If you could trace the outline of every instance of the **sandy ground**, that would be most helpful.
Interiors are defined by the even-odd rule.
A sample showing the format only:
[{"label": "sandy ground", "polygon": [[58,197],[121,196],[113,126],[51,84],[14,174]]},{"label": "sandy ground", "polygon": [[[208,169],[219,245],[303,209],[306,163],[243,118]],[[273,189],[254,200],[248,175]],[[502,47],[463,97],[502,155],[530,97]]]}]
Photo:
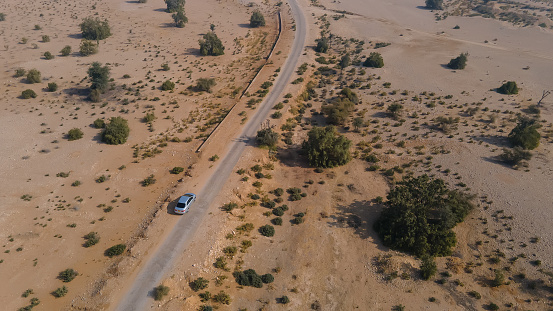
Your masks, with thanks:
[{"label": "sandy ground", "polygon": [[[543,90],[552,88],[553,66],[551,31],[537,27],[519,28],[508,23],[477,17],[451,17],[439,22],[415,1],[344,0],[339,2],[319,1],[327,10],[306,1],[301,3],[311,24],[310,43],[319,37],[320,16],[327,13],[333,35],[366,41],[362,55],[369,55],[375,42],[388,42],[392,45],[376,50],[384,56],[385,68],[367,70],[364,81],[374,74],[370,90],[356,90],[364,104],[355,107],[369,124],[360,134],[340,129],[355,143],[381,135],[384,147],[377,151],[384,169],[418,160],[410,169],[417,174],[425,172],[447,180],[452,186],[462,181],[477,196],[478,209],[456,231],[460,242],[453,257],[438,259],[439,271],[453,274],[442,284],[419,280],[417,259],[383,248],[371,227],[381,207],[372,200],[386,194],[390,181],[379,173],[367,171],[369,164],[356,158],[347,166],[315,174],[295,152],[310,126],[306,122],[294,132],[292,149],[281,142],[277,162],[266,151],[250,147],[236,169],[272,163],[271,179],[262,179],[261,197],[274,188],[301,187],[308,197],[296,202],[282,202],[290,207],[274,238],[263,237],[256,231],[240,236],[235,228],[246,221],[258,226],[269,223],[265,207],[250,206],[226,214],[218,207],[232,201],[242,205],[252,201],[247,195],[257,191],[251,184],[256,179],[250,170],[247,183],[238,173],[231,178],[191,246],[184,252],[181,263],[163,281],[172,289],[163,302],[151,302],[155,310],[194,310],[203,304],[187,283],[200,276],[209,279],[212,295],[222,290],[231,295],[232,303],[219,309],[280,310],[388,310],[402,303],[409,310],[481,310],[492,302],[513,310],[548,310],[551,280],[537,269],[550,270],[553,239],[551,205],[551,138],[543,138],[527,170],[506,167],[493,160],[507,144],[504,137],[514,125],[510,111],[518,112],[537,101]],[[45,309],[108,309],[125,291],[124,285],[175,221],[165,207],[182,192],[199,188],[214,164],[206,159],[215,154],[223,154],[232,131],[225,131],[198,157],[194,152],[200,141],[169,143],[159,155],[134,162],[132,145],[146,145],[166,134],[183,138],[200,134],[195,127],[203,125],[217,107],[230,108],[236,101],[229,96],[232,86],[243,87],[262,60],[243,46],[253,45],[260,51],[267,51],[246,26],[250,9],[230,1],[187,2],[190,22],[183,31],[170,27],[170,15],[162,12],[163,2],[150,0],[147,4],[106,0],[95,5],[99,15],[113,21],[113,36],[100,45],[100,54],[85,58],[74,55],[50,60],[40,59],[44,51],[58,52],[67,43],[78,49],[78,23],[93,10],[87,2],[44,4],[35,1],[22,10],[17,0],[0,3],[0,12],[5,12],[8,19],[0,24],[5,51],[0,52],[2,84],[0,129],[4,134],[0,156],[2,191],[0,238],[5,239],[0,274],[10,276],[0,286],[0,299],[10,311],[28,304],[28,299],[18,297],[31,287]],[[137,99],[119,88],[106,95],[107,107],[85,101],[79,91],[87,87],[86,70],[92,61],[110,62],[115,85],[148,84],[137,101],[125,106],[118,102],[123,98]],[[213,266],[225,246],[240,246],[243,240],[252,240],[252,247],[228,260],[230,269],[255,269],[259,274],[274,273],[276,282],[261,289],[238,287],[231,274]],[[132,131],[128,143],[118,147],[98,143],[98,130],[88,126],[101,115],[105,118],[121,114],[129,119]],[[228,52],[216,61],[196,56],[197,41],[213,22]],[[452,138],[421,125],[439,115],[463,117],[458,130]],[[218,84],[213,94],[179,94],[198,77],[216,77]],[[55,277],[65,268],[74,268],[82,274],[68,285],[69,295],[56,300],[49,293],[64,284]],[[406,123],[395,128],[382,111],[393,101],[404,102]],[[41,70],[44,82],[30,86],[12,75],[19,68]],[[125,242],[136,245],[128,255],[112,261],[101,253],[111,245]],[[442,66],[463,51],[470,53],[467,69],[454,72]],[[502,96],[492,90],[508,79],[516,81],[522,89],[517,96]],[[494,269],[503,268],[511,284],[492,289],[487,285]],[[276,124],[294,116],[290,109],[303,86],[297,83],[287,90],[294,95]],[[173,94],[148,89],[171,77],[180,83]],[[81,248],[84,233],[99,231],[101,242],[92,248]],[[62,135],[72,127],[82,127],[86,137],[72,143]],[[551,98],[542,107],[543,130],[551,130]],[[172,167],[193,165],[192,178],[167,174]],[[255,83],[265,82],[285,58],[286,41],[272,68]],[[152,133],[139,119],[154,108],[157,118]],[[325,124],[309,110],[320,111],[321,101],[312,101],[303,119]],[[26,88],[34,89],[40,96],[32,101],[16,98]],[[143,189],[138,183],[151,173],[156,175],[157,184]],[[449,94],[454,97],[431,109],[422,104]],[[62,90],[51,94],[41,91],[47,82],[56,81]],[[471,274],[447,266],[449,259],[471,267]],[[303,211],[308,216],[302,225],[291,225],[292,215]],[[311,45],[301,61],[318,66]],[[468,117],[461,111],[482,101],[476,116]],[[334,21],[332,8],[356,13]],[[497,120],[492,128],[483,121],[496,109]],[[491,262],[497,249],[504,255],[498,265]],[[394,144],[404,133],[407,144],[401,149]],[[106,183],[93,182],[101,174],[111,175]],[[288,305],[279,304],[277,299],[285,294],[291,299]],[[476,289],[483,297],[478,301],[466,293]],[[423,91],[437,95],[421,95],[421,103],[410,99]],[[114,210],[106,214],[98,204],[112,205]],[[165,61],[171,65],[170,72],[158,71]],[[214,280],[223,274],[228,278],[218,287]],[[49,34],[52,42],[39,42],[42,34]],[[54,177],[58,172],[71,172],[68,178]],[[238,112],[249,110],[241,107],[231,117],[239,123]],[[418,126],[408,115],[418,112]],[[375,257],[392,255],[377,265]],[[148,226],[141,239],[131,238]],[[393,271],[409,277],[389,278]],[[193,123],[180,121],[200,114]],[[75,179],[84,183],[78,187],[69,186]],[[32,196],[31,202],[19,198],[26,193]],[[447,154],[431,152],[434,148],[447,150]],[[29,37],[28,44],[18,44],[22,37]],[[176,98],[179,108],[166,104]],[[326,89],[339,89],[336,81]],[[390,89],[382,87],[384,82],[392,83]],[[43,30],[32,30],[35,23]],[[507,262],[518,255],[516,263]]]},{"label": "sandy ground", "polygon": [[[102,255],[106,248],[118,243],[134,243],[132,238],[150,223],[162,202],[177,199],[182,190],[194,191],[203,178],[193,166],[199,158],[195,151],[202,139],[214,127],[203,125],[238,102],[230,93],[236,88],[244,88],[253,77],[255,68],[262,64],[276,36],[276,18],[273,9],[267,11],[267,26],[254,30],[247,26],[252,9],[233,2],[188,2],[186,10],[195,14],[183,30],[173,27],[170,14],[164,12],[164,1],[151,1],[144,4],[121,1],[105,1],[96,3],[94,9],[87,1],[49,4],[37,2],[29,3],[22,9],[17,1],[2,2],[0,11],[6,14],[6,21],[0,24],[5,51],[0,52],[2,91],[0,102],[2,110],[0,130],[6,134],[2,140],[1,181],[3,185],[0,224],[3,246],[1,274],[7,276],[1,286],[1,299],[7,309],[14,309],[27,305],[30,298],[18,298],[29,287],[41,301],[41,308],[56,309],[67,307],[104,275],[114,261]],[[79,26],[82,18],[95,14],[110,21],[113,36],[100,43],[100,53],[87,57],[78,56]],[[94,104],[86,100],[87,69],[95,60],[109,65],[115,89],[105,93],[101,103]],[[129,120],[131,134],[125,145],[111,146],[99,143],[101,131],[90,126],[96,118],[108,118],[120,115]],[[212,23],[226,48],[226,54],[215,59],[199,56],[197,42]],[[200,78],[216,77],[217,84],[212,94],[188,92],[187,88]],[[24,78],[13,78],[16,68],[37,69],[42,73],[42,84],[26,84]],[[56,280],[57,273],[68,268],[76,269],[81,275],[69,284]],[[100,233],[100,243],[90,248],[83,248],[83,236],[92,231]],[[82,128],[85,138],[68,142],[64,134],[73,127]],[[157,88],[167,79],[172,79],[177,85],[175,92],[163,92]],[[49,292],[66,284],[70,292],[63,298],[55,299]],[[39,96],[35,99],[25,100],[17,98],[26,87],[35,90]],[[175,166],[185,167],[195,179],[168,173]],[[150,187],[141,187],[139,182],[151,174],[155,175],[157,182]],[[156,114],[151,131],[147,124],[141,121],[146,112]],[[64,58],[57,52],[66,45],[72,46],[73,54]],[[59,90],[53,93],[44,92],[47,82],[57,82]],[[52,60],[46,60],[40,56],[50,50],[56,57]],[[163,220],[168,227],[174,219],[165,211]],[[103,174],[109,178],[106,182],[98,183],[94,180]],[[163,151],[153,157],[143,156],[155,149]],[[41,42],[41,35],[50,35],[50,42]],[[170,64],[170,71],[160,70],[163,63]],[[68,178],[55,177],[60,172],[70,173]],[[275,64],[285,59],[285,54],[274,58]],[[32,196],[30,202],[20,199],[25,194]],[[17,43],[24,37],[29,38],[26,44]],[[204,163],[203,170],[207,170],[213,163]],[[77,188],[70,185],[75,181],[82,182]],[[177,137],[181,142],[164,141]],[[138,157],[132,157],[135,149],[139,150]],[[33,30],[35,22],[42,30]],[[191,142],[182,142],[188,137],[193,138]],[[108,212],[103,211],[110,206],[114,208]],[[177,183],[184,177],[186,183]]]}]

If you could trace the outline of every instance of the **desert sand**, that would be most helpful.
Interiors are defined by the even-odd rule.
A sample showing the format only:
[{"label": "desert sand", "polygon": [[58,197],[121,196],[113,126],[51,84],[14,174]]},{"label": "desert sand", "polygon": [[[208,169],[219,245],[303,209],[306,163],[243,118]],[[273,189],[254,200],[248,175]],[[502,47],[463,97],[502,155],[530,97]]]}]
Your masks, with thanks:
[{"label": "desert sand", "polygon": [[[553,240],[551,140],[553,98],[547,98],[540,109],[542,139],[527,167],[515,169],[496,160],[503,148],[509,146],[506,136],[516,123],[516,113],[523,113],[540,99],[542,92],[553,88],[553,31],[547,27],[514,25],[510,22],[466,14],[439,20],[419,2],[369,0],[299,1],[310,28],[302,62],[309,65],[301,83],[292,83],[282,95],[282,117],[270,120],[280,134],[290,132],[290,144],[280,141],[276,155],[254,146],[249,146],[236,167],[246,173],[232,175],[179,262],[161,282],[171,289],[162,301],[151,300],[151,310],[195,310],[207,304],[223,310],[392,310],[483,310],[496,303],[503,310],[551,310],[551,279]],[[0,6],[7,19],[1,22],[0,85],[1,176],[0,235],[4,251],[0,255],[0,299],[6,310],[18,310],[33,297],[40,298],[39,310],[113,310],[143,265],[178,219],[167,208],[183,193],[201,190],[217,163],[209,158],[227,154],[226,143],[235,137],[254,110],[246,106],[250,97],[239,98],[232,91],[247,86],[277,37],[276,9],[282,9],[285,30],[273,55],[247,92],[254,94],[284,62],[294,35],[294,22],[285,3],[269,2],[188,1],[185,7],[189,20],[184,29],[175,28],[162,0],[145,2],[104,0],[94,4],[84,1],[46,3],[6,0]],[[439,273],[430,281],[420,280],[418,258],[384,248],[372,226],[383,207],[376,198],[385,197],[393,183],[408,173],[432,175],[476,195],[476,208],[456,230],[458,243],[453,256],[437,259]],[[363,117],[364,125],[357,133],[349,121],[338,130],[352,141],[353,160],[347,165],[316,173],[297,152],[312,125],[325,125],[325,119],[319,112],[324,102],[354,81],[371,88],[353,88],[361,100],[353,115]],[[316,89],[319,99],[304,101],[299,98],[309,81],[318,81],[315,42],[324,28],[334,35],[333,47],[325,58],[340,57],[346,50],[359,59],[375,51],[382,54],[386,66],[376,69],[353,65],[330,77],[328,84]],[[249,222],[256,228],[271,222],[271,212],[250,196],[255,193],[275,199],[271,189],[301,187],[307,196],[299,201],[284,201],[289,207],[274,237],[263,237],[256,230],[243,234],[235,228]],[[95,14],[110,21],[113,35],[99,44],[99,53],[85,58],[78,55],[81,19]],[[94,60],[110,66],[114,86],[98,104],[86,100],[87,69]],[[132,134],[124,145],[112,146],[101,143],[100,131],[91,125],[95,119],[117,116],[128,119]],[[212,23],[225,48],[225,55],[212,58],[199,56],[197,42]],[[251,268],[261,274],[272,273],[276,281],[261,288],[243,287],[236,284],[231,272]],[[209,280],[209,293],[225,292],[232,298],[229,306],[211,301],[203,302],[188,284],[200,276]],[[458,129],[447,135],[431,127],[432,120],[439,116],[460,117]],[[17,68],[40,70],[43,83],[26,85],[24,77],[13,77]],[[199,78],[216,78],[214,93],[200,93],[187,89]],[[201,153],[195,151],[215,124],[207,121],[230,112]],[[467,69],[454,71],[445,67],[449,60],[466,51],[469,55]],[[258,7],[265,15],[267,25],[259,29],[248,28],[249,15]],[[370,164],[362,159],[364,146],[372,146],[382,170],[369,171]],[[405,105],[401,124],[386,115],[386,108],[395,101]],[[505,81],[517,81],[520,94],[507,96],[494,91]],[[119,243],[127,244],[128,252],[117,258],[104,257],[104,249]],[[67,284],[56,278],[60,270],[74,268],[80,275]],[[308,104],[298,126],[289,132],[280,128]],[[503,269],[508,285],[489,287],[495,269]],[[74,126],[83,130],[84,138],[69,142],[64,135]],[[99,232],[100,243],[84,248],[84,234]],[[174,92],[163,92],[157,88],[168,78],[177,83]],[[258,163],[271,178],[258,179],[250,168]],[[65,284],[69,289],[67,296],[57,299],[50,293]],[[219,208],[230,201],[244,207],[228,213]],[[144,188],[139,182],[153,173],[157,183]],[[28,87],[39,95],[27,100],[18,97]],[[214,265],[218,256],[226,259],[228,272]],[[157,116],[151,126],[141,120],[146,112]],[[44,92],[47,82],[57,82],[58,92]],[[63,58],[58,51],[70,44],[74,53]],[[228,245],[240,250],[232,257],[222,252]],[[292,223],[298,212],[306,214],[303,224]],[[186,174],[169,174],[174,166],[186,168]],[[404,168],[387,177],[383,172],[394,167]],[[56,57],[47,61],[42,54],[50,50]],[[364,41],[360,53],[354,53],[358,41]],[[244,240],[253,242],[250,248],[240,248]],[[22,292],[32,288],[33,294],[23,299]],[[479,108],[473,116],[465,112],[471,107]],[[481,300],[469,295],[472,290],[481,294]],[[376,42],[391,43],[375,50]],[[41,35],[49,35],[51,42],[42,42]],[[171,67],[167,72],[160,69],[165,62]],[[96,181],[102,174],[108,178],[104,183]],[[289,297],[289,304],[281,304],[283,295]],[[251,184],[257,180],[264,184],[258,188]]]}]

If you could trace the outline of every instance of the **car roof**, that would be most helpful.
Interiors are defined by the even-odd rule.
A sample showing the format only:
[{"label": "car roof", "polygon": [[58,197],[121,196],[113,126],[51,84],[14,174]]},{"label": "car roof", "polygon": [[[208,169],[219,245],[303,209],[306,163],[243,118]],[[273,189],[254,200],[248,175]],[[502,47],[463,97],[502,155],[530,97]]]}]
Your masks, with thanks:
[{"label": "car roof", "polygon": [[180,203],[184,203],[188,201],[188,199],[194,196],[195,195],[190,194],[186,194],[180,197],[178,202]]}]

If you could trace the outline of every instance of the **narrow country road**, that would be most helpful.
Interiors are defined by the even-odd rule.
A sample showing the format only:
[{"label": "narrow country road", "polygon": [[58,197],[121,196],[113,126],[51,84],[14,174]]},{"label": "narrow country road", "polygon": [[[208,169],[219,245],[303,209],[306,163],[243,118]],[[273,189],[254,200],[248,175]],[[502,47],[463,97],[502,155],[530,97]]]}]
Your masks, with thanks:
[{"label": "narrow country road", "polygon": [[279,76],[276,80],[273,88],[254,115],[245,126],[241,134],[232,141],[229,150],[200,192],[197,200],[188,214],[180,218],[160,247],[139,272],[132,286],[119,303],[115,310],[126,311],[135,311],[144,310],[152,301],[151,293],[154,287],[160,283],[164,276],[172,267],[193,238],[195,232],[207,213],[209,207],[224,185],[229,177],[247,145],[249,140],[254,138],[260,125],[268,116],[270,111],[285,88],[294,72],[304,47],[307,33],[306,19],[296,0],[288,0],[296,22],[296,30],[292,48]]}]

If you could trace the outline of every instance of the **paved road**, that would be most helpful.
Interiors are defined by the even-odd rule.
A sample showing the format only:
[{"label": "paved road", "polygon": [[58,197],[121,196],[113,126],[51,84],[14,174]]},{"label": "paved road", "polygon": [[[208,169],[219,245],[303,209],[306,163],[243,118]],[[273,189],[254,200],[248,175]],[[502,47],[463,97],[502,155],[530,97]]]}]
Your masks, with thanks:
[{"label": "paved road", "polygon": [[152,301],[151,292],[155,286],[159,285],[164,276],[172,267],[193,238],[195,232],[207,213],[209,207],[224,185],[248,144],[255,136],[262,122],[266,120],[272,108],[287,85],[296,68],[304,47],[307,32],[306,21],[302,11],[295,0],[288,0],[296,22],[296,30],[292,49],[272,89],[255,114],[245,126],[241,134],[232,141],[229,152],[221,161],[219,165],[199,194],[198,198],[190,212],[179,220],[163,243],[138,274],[131,288],[119,304],[116,309],[122,311],[135,311],[144,310]]}]

